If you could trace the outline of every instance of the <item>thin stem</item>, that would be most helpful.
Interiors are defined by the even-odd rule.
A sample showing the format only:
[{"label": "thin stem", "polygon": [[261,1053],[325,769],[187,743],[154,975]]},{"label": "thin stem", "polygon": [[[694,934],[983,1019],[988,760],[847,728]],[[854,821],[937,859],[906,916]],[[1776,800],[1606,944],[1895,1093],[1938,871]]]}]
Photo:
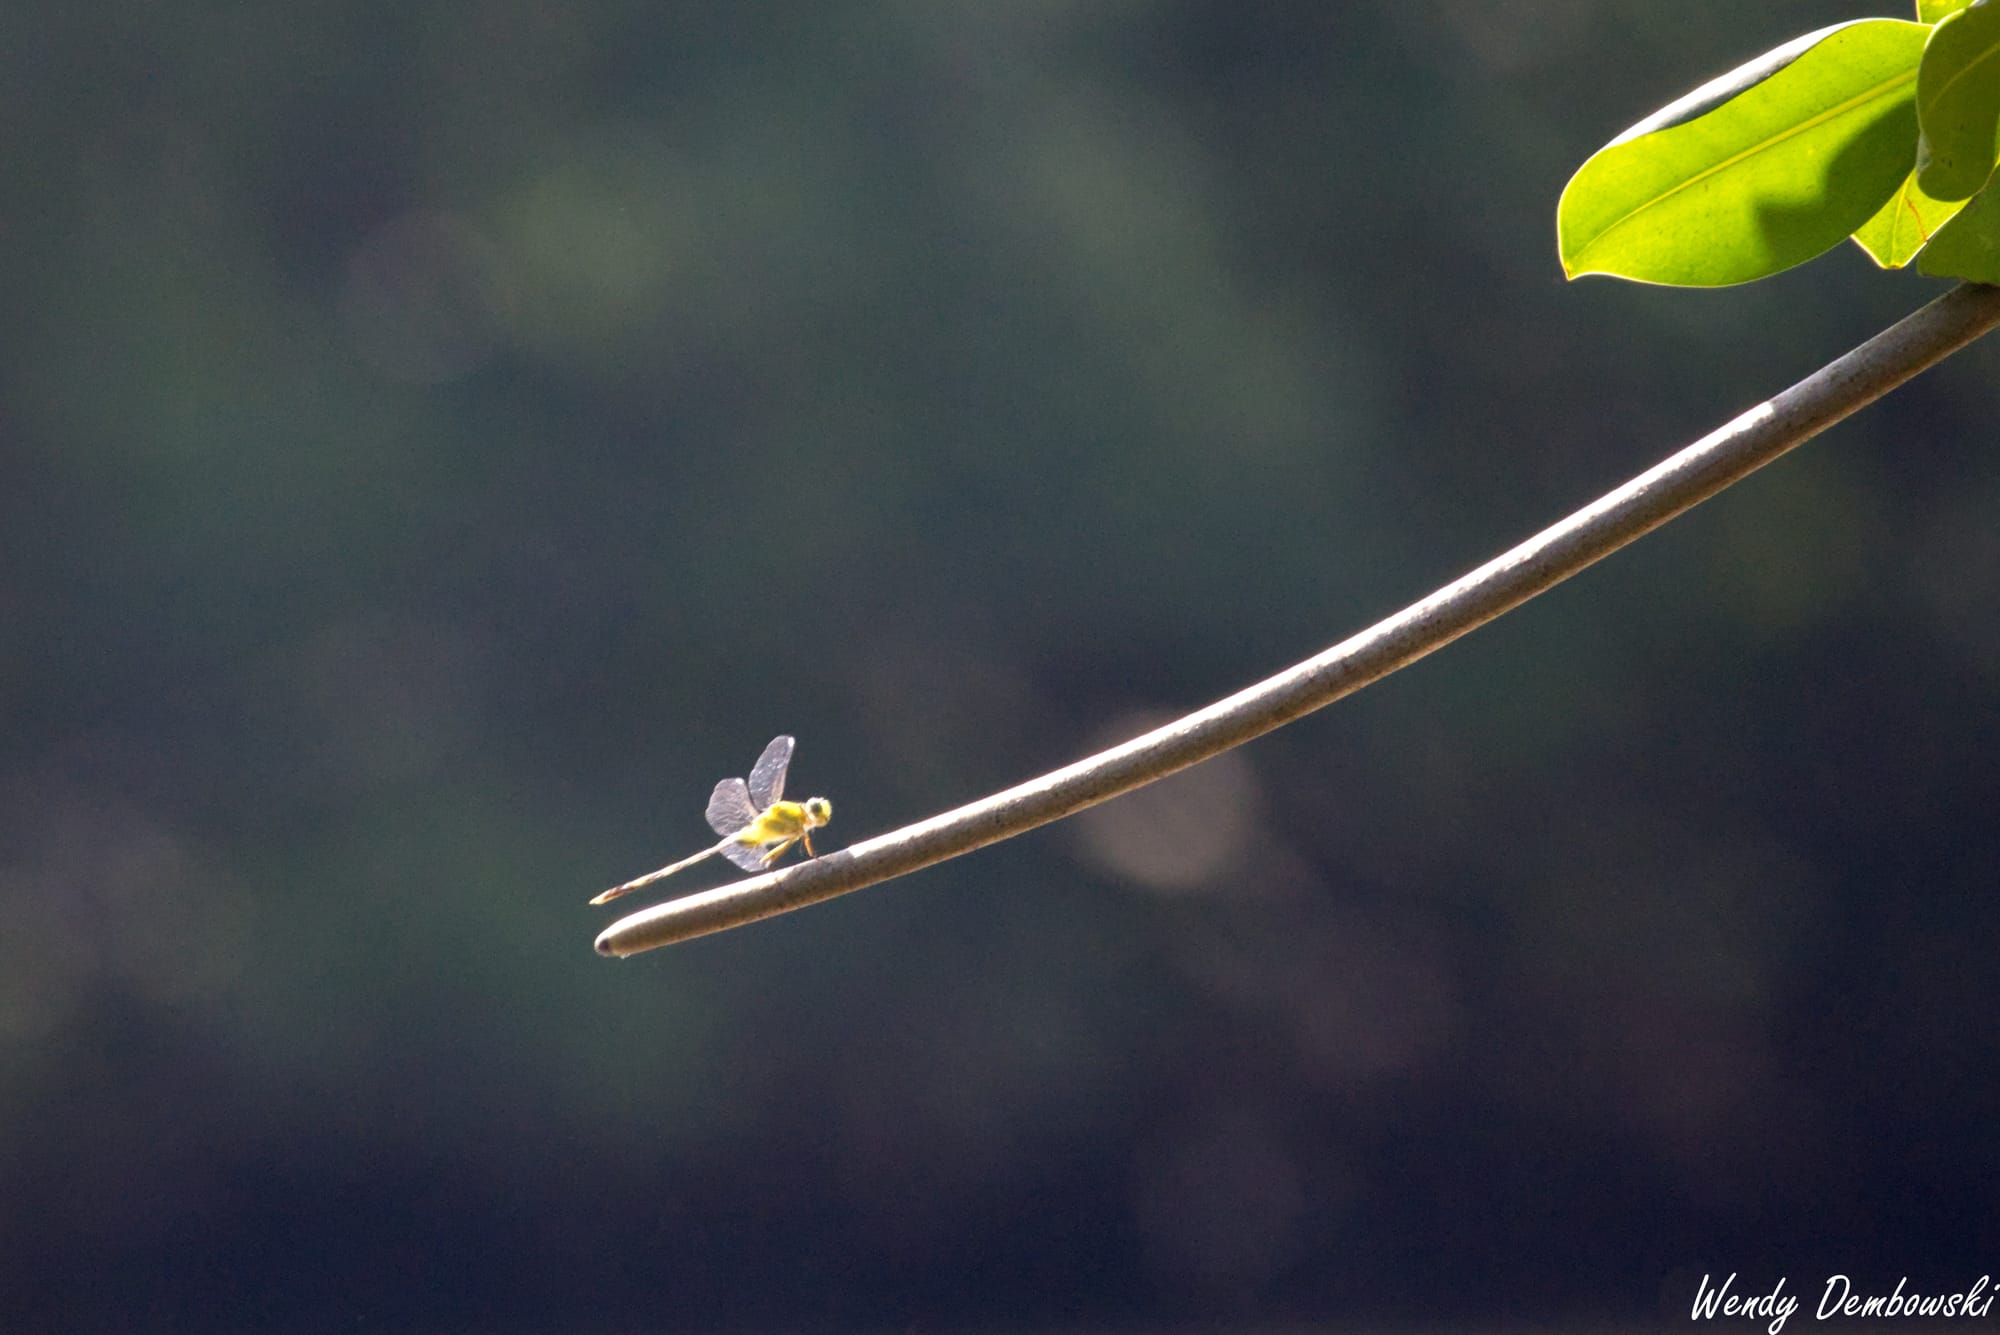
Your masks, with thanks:
[{"label": "thin stem", "polygon": [[1961,285],[1815,373],[1563,520],[1410,607],[1303,663],[1134,740],[973,803],[795,866],[665,903],[619,919],[596,938],[599,953],[624,956],[797,909],[914,871],[1066,816],[1202,761],[1331,703],[1419,659],[1576,573],[1746,476],[2000,324],[2000,286]]}]

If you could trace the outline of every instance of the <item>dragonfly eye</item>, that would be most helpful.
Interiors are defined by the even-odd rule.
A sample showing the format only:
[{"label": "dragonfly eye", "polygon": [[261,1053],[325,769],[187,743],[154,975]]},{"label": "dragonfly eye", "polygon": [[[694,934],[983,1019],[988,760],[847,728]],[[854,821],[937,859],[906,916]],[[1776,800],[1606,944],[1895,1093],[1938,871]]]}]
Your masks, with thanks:
[{"label": "dragonfly eye", "polygon": [[831,805],[827,799],[814,797],[808,800],[805,805],[808,820],[815,826],[827,825],[831,819]]}]

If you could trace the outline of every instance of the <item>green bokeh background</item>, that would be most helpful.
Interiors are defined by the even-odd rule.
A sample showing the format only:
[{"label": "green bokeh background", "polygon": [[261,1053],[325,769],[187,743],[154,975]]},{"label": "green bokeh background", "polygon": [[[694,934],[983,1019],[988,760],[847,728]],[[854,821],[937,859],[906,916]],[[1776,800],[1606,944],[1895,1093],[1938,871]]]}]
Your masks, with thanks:
[{"label": "green bokeh background", "polygon": [[800,736],[793,786],[833,798],[836,847],[1015,782],[1246,684],[1413,600],[1828,360],[1941,289],[1874,269],[1851,247],[1760,286],[1703,293],[1560,280],[1551,217],[1563,181],[1604,140],[1691,85],[1854,8],[1828,3],[877,3],[747,6],[476,3],[19,6],[0,22],[0,1154],[0,1330],[905,1329],[1642,1316],[1684,1310],[1705,1270],[1814,1295],[1826,1273],[1960,1288],[1992,1263],[1996,1044],[1991,902],[2000,856],[2000,474],[1990,425],[2000,349],[1983,344],[1606,565],[1338,708],[1101,812],[825,907],[619,964],[595,957],[590,893],[700,846],[706,791],[781,730]]}]

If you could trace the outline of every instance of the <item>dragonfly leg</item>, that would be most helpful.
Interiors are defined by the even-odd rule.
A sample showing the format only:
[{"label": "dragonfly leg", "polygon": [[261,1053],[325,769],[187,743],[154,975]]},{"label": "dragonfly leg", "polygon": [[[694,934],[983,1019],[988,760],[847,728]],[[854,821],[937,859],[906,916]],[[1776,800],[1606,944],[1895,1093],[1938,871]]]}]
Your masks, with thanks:
[{"label": "dragonfly leg", "polygon": [[763,854],[761,860],[762,864],[766,866],[772,865],[788,851],[798,839],[794,838],[785,840]]},{"label": "dragonfly leg", "polygon": [[808,858],[816,856],[812,847],[810,837],[810,832],[808,831],[802,834],[802,841]]}]

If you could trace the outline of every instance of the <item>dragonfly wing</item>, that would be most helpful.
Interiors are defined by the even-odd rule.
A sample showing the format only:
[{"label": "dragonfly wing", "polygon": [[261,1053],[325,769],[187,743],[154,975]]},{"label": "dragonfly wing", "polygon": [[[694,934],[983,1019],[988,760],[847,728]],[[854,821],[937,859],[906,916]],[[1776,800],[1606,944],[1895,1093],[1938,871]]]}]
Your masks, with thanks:
[{"label": "dragonfly wing", "polygon": [[759,813],[782,798],[786,775],[796,741],[790,735],[782,735],[772,739],[750,771],[747,788],[749,799]]},{"label": "dragonfly wing", "polygon": [[758,845],[749,845],[731,841],[720,850],[723,856],[738,867],[751,872],[761,872],[769,869],[769,864],[764,861],[764,849]]},{"label": "dragonfly wing", "polygon": [[726,837],[737,833],[756,820],[762,809],[753,804],[744,780],[739,778],[721,780],[714,788],[705,813],[707,821],[716,834]]}]

